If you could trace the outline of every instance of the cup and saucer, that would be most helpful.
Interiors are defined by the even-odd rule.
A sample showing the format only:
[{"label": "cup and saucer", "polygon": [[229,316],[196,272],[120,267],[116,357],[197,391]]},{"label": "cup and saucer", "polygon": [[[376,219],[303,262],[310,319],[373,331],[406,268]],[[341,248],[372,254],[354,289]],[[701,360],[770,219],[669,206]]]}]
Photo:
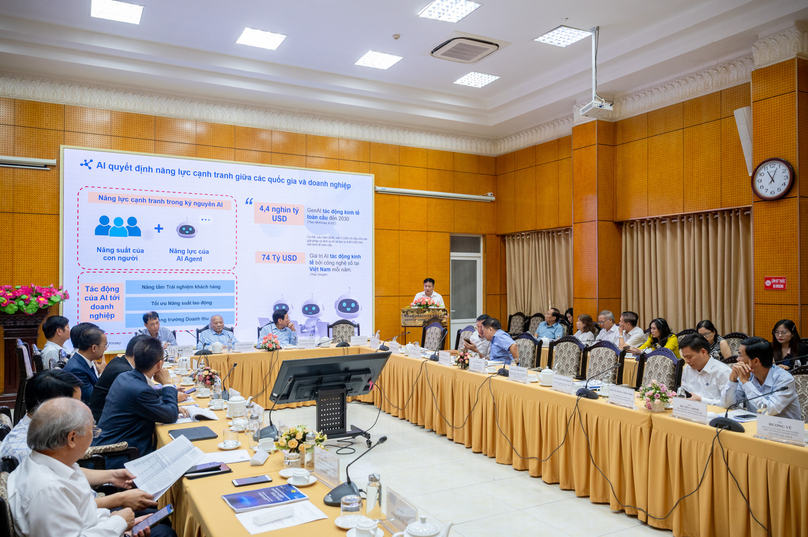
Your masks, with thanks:
[{"label": "cup and saucer", "polygon": [[302,469],[292,469],[291,476],[287,479],[287,483],[295,486],[296,487],[304,487],[312,485],[318,481],[308,470]]},{"label": "cup and saucer", "polygon": [[219,449],[227,451],[236,449],[241,446],[241,442],[237,442],[233,445],[227,446],[226,447],[225,442],[221,442],[217,445]]},{"label": "cup and saucer", "polygon": [[383,537],[384,533],[382,529],[378,527],[378,525],[375,521],[361,515],[356,521],[353,528],[348,530],[347,537]]}]

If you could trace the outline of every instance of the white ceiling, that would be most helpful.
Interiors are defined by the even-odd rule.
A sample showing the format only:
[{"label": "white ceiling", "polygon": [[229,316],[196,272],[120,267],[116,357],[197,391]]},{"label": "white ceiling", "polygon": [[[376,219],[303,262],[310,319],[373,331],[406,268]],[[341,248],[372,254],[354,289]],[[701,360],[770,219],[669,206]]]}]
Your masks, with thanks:
[{"label": "white ceiling", "polygon": [[[750,52],[759,36],[808,18],[806,0],[581,0],[562,2],[546,0],[490,0],[457,24],[419,18],[416,13],[431,0],[229,0],[132,0],[145,6],[140,26],[90,18],[90,0],[2,0],[0,14],[0,72],[36,76],[206,99],[494,139],[569,115],[573,105],[591,94],[591,45],[588,39],[563,49],[535,42],[534,38],[561,24],[585,29],[600,25],[599,92],[603,97],[617,97]],[[473,66],[433,59],[428,51],[457,31],[511,43]],[[276,52],[235,44],[245,26],[289,35]],[[355,66],[354,62],[370,49],[405,57],[387,71]],[[452,82],[471,71],[497,75],[502,77],[482,90],[456,85]]]}]

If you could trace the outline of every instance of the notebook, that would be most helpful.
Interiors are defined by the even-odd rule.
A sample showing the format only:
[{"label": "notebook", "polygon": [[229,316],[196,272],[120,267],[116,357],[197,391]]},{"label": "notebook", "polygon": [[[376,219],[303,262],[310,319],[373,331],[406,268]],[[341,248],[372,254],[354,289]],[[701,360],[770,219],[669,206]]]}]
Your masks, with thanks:
[{"label": "notebook", "polygon": [[222,496],[225,502],[237,513],[268,507],[276,506],[308,499],[308,497],[291,484],[285,484],[256,490],[231,494]]},{"label": "notebook", "polygon": [[218,438],[218,435],[209,428],[205,426],[199,426],[201,427],[196,427],[184,429],[178,429],[169,431],[169,435],[172,439],[176,439],[184,435],[189,440],[193,442],[195,441]]}]

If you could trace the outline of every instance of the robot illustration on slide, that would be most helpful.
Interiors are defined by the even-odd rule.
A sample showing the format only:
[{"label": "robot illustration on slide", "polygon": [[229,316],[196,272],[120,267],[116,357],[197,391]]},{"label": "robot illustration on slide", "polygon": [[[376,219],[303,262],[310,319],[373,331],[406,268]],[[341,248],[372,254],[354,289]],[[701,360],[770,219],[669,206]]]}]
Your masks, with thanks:
[{"label": "robot illustration on slide", "polygon": [[358,318],[362,309],[359,300],[352,295],[350,287],[349,286],[348,293],[344,294],[337,299],[334,306],[338,317],[349,320]]},{"label": "robot illustration on slide", "polygon": [[326,337],[328,323],[320,320],[323,310],[322,304],[315,299],[312,294],[311,298],[305,301],[302,305],[302,315],[307,319],[299,328],[300,335],[307,337]]}]

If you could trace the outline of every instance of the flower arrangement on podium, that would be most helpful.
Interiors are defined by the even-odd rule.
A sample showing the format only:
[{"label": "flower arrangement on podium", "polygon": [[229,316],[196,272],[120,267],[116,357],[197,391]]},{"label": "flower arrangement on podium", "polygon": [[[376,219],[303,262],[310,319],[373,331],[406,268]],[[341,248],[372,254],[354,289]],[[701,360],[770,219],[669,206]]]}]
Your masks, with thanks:
[{"label": "flower arrangement on podium", "polygon": [[424,296],[416,299],[410,305],[411,309],[412,308],[428,309],[430,307],[437,306],[437,303],[432,299],[428,297]]},{"label": "flower arrangement on podium", "polygon": [[32,315],[36,313],[41,309],[46,309],[69,298],[69,294],[60,287],[52,285],[46,286],[39,286],[32,284],[25,286],[16,285],[18,286],[4,285],[0,286],[0,311],[10,315],[20,312],[28,315]]},{"label": "flower arrangement on podium", "polygon": [[666,406],[676,394],[674,391],[669,391],[665,384],[659,383],[655,380],[652,380],[650,385],[639,388],[639,394],[642,399],[645,408],[654,412],[660,412],[664,410]]},{"label": "flower arrangement on podium", "polygon": [[261,341],[258,346],[259,349],[270,351],[281,350],[281,345],[277,336],[271,333],[265,336]]},{"label": "flower arrangement on podium", "polygon": [[197,381],[205,387],[208,388],[213,387],[216,380],[220,377],[219,372],[213,369],[209,366],[204,366],[197,375]]}]

